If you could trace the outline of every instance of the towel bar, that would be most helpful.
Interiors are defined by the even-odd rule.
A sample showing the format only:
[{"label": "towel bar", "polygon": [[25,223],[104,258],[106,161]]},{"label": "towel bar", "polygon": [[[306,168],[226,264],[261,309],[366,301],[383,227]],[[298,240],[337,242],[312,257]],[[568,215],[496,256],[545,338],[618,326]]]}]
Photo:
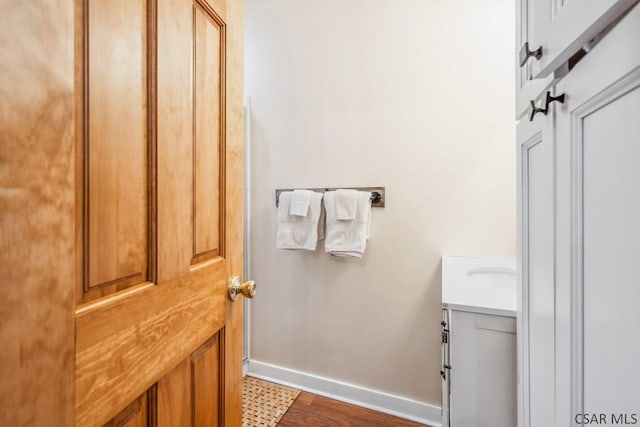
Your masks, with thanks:
[{"label": "towel bar", "polygon": [[[372,192],[371,202],[372,202],[371,206],[385,208],[385,187],[342,187],[340,188],[308,188],[305,190],[310,190],[315,192],[319,192],[323,193],[327,191],[334,191],[340,189],[355,189],[353,190]],[[276,206],[277,208],[279,204],[278,200],[281,192],[289,191],[293,191],[295,189],[276,189],[275,200]]]}]

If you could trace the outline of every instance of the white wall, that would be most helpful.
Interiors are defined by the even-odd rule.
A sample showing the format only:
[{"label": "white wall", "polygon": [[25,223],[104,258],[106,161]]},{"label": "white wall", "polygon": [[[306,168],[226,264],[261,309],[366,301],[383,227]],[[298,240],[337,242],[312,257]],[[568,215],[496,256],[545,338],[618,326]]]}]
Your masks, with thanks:
[{"label": "white wall", "polygon": [[[440,258],[443,254],[481,256],[515,256],[515,249],[514,12],[513,0],[246,0],[246,94],[251,97],[252,155],[251,272],[259,287],[251,312],[251,358],[433,404],[440,405],[439,383],[441,271]],[[371,236],[364,259],[336,259],[321,253],[291,252],[275,250],[276,217],[275,188],[379,185],[387,187],[387,208],[374,210]]]}]

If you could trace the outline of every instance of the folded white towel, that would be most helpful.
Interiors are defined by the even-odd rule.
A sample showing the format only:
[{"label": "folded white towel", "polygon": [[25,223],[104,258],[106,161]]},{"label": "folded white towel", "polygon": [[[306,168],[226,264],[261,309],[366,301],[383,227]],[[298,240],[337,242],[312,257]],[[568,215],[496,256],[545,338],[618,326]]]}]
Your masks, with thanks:
[{"label": "folded white towel", "polygon": [[313,191],[307,190],[294,190],[291,198],[291,202],[289,214],[293,216],[297,216],[306,217],[308,213]]},{"label": "folded white towel", "polygon": [[340,189],[335,192],[335,211],[337,220],[354,220],[356,215],[357,197],[358,191],[349,189]]},{"label": "folded white towel", "polygon": [[304,217],[291,215],[290,212],[292,196],[292,192],[282,192],[279,197],[278,220],[278,229],[276,237],[276,247],[280,249],[301,249],[313,251],[317,247],[319,221],[322,211],[322,193],[318,193],[312,192],[310,201],[308,214]]},{"label": "folded white towel", "polygon": [[325,252],[334,256],[347,257],[362,257],[366,248],[366,243],[369,237],[371,216],[371,193],[358,191],[356,198],[356,208],[355,217],[352,221],[338,220],[336,217],[336,192],[326,192],[324,196],[324,204],[326,211],[326,225]]},{"label": "folded white towel", "polygon": [[320,210],[321,210],[319,219],[318,224],[318,240],[324,240],[325,238],[325,232],[326,214],[326,210],[324,206],[324,203],[321,203],[321,205]]}]

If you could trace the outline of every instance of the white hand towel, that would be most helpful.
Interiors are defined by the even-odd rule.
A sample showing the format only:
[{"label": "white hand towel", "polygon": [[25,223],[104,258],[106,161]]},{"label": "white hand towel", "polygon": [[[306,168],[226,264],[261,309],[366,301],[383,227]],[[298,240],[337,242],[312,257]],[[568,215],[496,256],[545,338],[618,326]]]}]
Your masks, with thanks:
[{"label": "white hand towel", "polygon": [[324,204],[326,212],[326,225],[325,252],[333,256],[348,257],[362,257],[366,248],[366,243],[369,237],[371,216],[371,193],[367,192],[357,192],[357,198],[355,217],[352,221],[338,220],[336,217],[336,201],[335,192],[326,192],[324,196]]},{"label": "white hand towel", "polygon": [[344,189],[340,189],[335,192],[335,204],[336,220],[354,220],[356,215],[357,205],[357,197],[358,191],[356,190]]},{"label": "white hand towel", "polygon": [[318,223],[318,241],[323,240],[325,239],[326,219],[326,210],[324,206],[324,203],[321,203],[320,211],[320,215]]},{"label": "white hand towel", "polygon": [[310,201],[308,214],[304,217],[291,215],[290,212],[292,196],[292,192],[282,192],[279,197],[278,220],[278,229],[276,237],[276,247],[279,249],[301,249],[313,251],[317,247],[319,221],[322,210],[322,193],[318,193],[312,192]]},{"label": "white hand towel", "polygon": [[289,214],[293,216],[297,216],[306,217],[308,213],[313,191],[307,190],[294,190],[291,198],[291,202]]}]

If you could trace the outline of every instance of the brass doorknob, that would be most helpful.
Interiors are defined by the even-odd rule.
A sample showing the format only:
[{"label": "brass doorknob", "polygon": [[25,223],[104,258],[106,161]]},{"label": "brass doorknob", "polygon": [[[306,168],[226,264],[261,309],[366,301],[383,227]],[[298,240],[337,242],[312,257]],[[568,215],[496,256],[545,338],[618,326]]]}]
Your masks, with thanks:
[{"label": "brass doorknob", "polygon": [[255,281],[248,281],[241,283],[239,276],[233,276],[229,281],[228,290],[229,294],[229,298],[233,301],[241,294],[247,298],[254,298],[256,291],[256,286]]}]

